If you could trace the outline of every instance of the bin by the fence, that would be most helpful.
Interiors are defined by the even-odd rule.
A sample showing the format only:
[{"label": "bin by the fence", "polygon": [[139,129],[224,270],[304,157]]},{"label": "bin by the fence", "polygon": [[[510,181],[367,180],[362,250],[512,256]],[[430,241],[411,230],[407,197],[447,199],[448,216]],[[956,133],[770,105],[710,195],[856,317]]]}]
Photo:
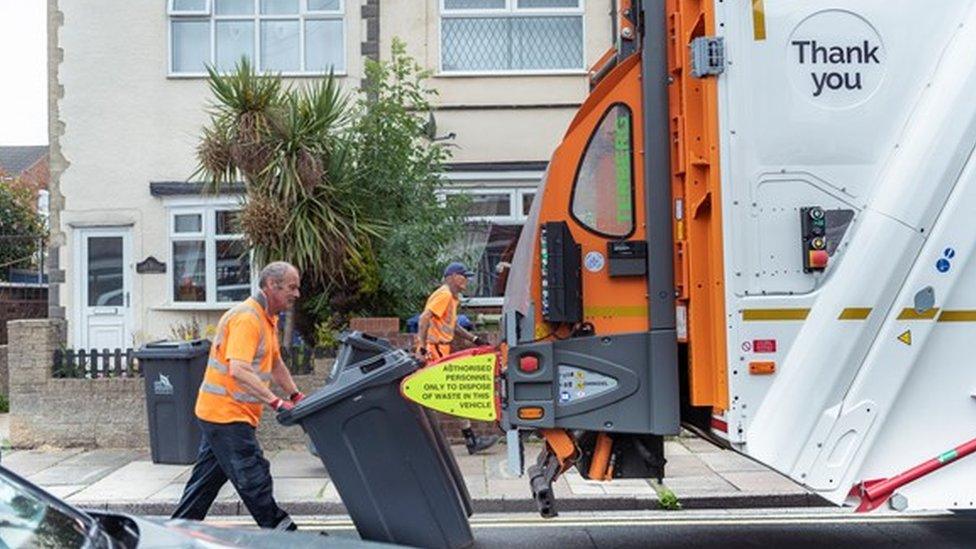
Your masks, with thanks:
[{"label": "bin by the fence", "polygon": [[153,463],[182,464],[191,464],[195,462],[200,444],[201,434],[194,410],[197,394],[204,375],[210,348],[209,340],[161,341],[147,344],[134,354],[144,375],[151,454]]},{"label": "bin by the fence", "polygon": [[352,334],[344,338],[343,345],[356,347],[360,352],[339,352],[337,379],[304,400],[291,411],[279,414],[278,421],[286,425],[300,424],[312,440],[362,539],[430,548],[461,548],[474,542],[467,518],[471,513],[471,502],[454,457],[436,425],[432,423],[426,411],[400,396],[399,381],[418,367],[417,363],[403,350],[391,350],[381,341]]}]

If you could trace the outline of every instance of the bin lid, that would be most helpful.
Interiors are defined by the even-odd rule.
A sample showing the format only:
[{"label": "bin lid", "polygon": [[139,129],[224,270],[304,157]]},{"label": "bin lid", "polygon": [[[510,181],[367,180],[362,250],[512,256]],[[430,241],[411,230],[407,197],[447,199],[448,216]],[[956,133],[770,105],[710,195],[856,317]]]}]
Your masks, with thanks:
[{"label": "bin lid", "polygon": [[209,353],[211,345],[210,341],[206,339],[195,339],[186,341],[168,340],[162,340],[148,343],[133,354],[137,359],[182,359],[191,358]]},{"label": "bin lid", "polygon": [[398,383],[402,378],[416,370],[419,366],[416,360],[403,350],[391,350],[370,360],[363,361],[357,364],[355,368],[348,368],[340,372],[336,380],[308,396],[291,410],[279,413],[276,420],[285,425],[293,425],[308,416],[368,388],[389,383]]},{"label": "bin lid", "polygon": [[340,343],[350,346],[365,350],[371,350],[381,352],[392,350],[393,348],[389,341],[360,331],[354,331],[350,332],[343,332],[339,337]]}]

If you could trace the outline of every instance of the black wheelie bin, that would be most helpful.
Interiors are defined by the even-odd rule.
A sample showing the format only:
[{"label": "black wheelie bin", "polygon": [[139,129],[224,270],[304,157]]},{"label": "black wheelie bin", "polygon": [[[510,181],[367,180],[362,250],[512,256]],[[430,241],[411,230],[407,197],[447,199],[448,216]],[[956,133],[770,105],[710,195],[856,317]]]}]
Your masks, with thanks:
[{"label": "black wheelie bin", "polygon": [[455,549],[471,545],[474,539],[467,519],[471,513],[471,501],[453,455],[427,411],[402,397],[399,390],[400,380],[418,368],[418,362],[404,351],[391,349],[386,342],[354,333],[344,336],[333,380],[289,411],[279,414],[277,420],[285,425],[300,425],[309,436],[338,491],[362,539],[421,547]]},{"label": "black wheelie bin", "polygon": [[178,464],[193,464],[196,460],[202,435],[194,411],[197,394],[204,375],[211,345],[210,341],[203,339],[188,341],[160,341],[146,344],[134,354],[144,377],[151,455],[153,463]]}]

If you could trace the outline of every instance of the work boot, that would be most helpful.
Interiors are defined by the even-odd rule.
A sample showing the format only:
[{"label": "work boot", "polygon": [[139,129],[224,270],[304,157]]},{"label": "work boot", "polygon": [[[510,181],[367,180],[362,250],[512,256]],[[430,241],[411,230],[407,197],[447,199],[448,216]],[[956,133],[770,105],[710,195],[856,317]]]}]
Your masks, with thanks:
[{"label": "work boot", "polygon": [[471,428],[462,430],[468,452],[472,455],[487,449],[495,445],[498,441],[500,437],[498,435],[476,436]]}]

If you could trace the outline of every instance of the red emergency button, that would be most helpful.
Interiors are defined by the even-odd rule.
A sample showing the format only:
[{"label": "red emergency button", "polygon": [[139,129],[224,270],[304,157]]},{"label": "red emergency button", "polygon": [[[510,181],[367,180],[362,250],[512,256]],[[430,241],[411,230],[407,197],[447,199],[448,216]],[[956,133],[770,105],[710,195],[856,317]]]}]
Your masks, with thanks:
[{"label": "red emergency button", "polygon": [[826,268],[829,258],[828,254],[826,250],[811,250],[807,253],[809,254],[809,267],[812,269],[819,269],[821,270]]},{"label": "red emergency button", "polygon": [[537,357],[529,355],[520,357],[519,362],[519,371],[526,373],[533,373],[538,371],[539,367],[539,361]]}]

